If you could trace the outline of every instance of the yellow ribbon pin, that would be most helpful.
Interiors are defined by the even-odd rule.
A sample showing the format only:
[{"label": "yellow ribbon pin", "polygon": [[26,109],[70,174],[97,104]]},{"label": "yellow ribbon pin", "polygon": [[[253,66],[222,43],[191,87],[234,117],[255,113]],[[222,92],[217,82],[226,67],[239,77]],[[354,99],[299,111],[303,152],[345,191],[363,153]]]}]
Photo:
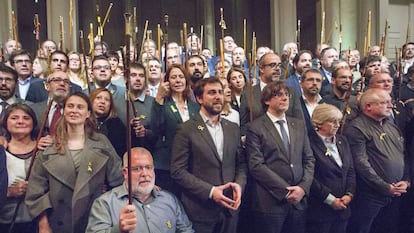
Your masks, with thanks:
[{"label": "yellow ribbon pin", "polygon": [[169,219],[166,223],[167,226],[170,230],[172,227],[172,225],[170,220]]},{"label": "yellow ribbon pin", "polygon": [[198,125],[198,129],[201,131],[205,130],[203,129],[205,128],[201,125]]},{"label": "yellow ribbon pin", "polygon": [[380,140],[384,140],[386,135],[386,133],[381,133],[379,137],[380,137]]},{"label": "yellow ribbon pin", "polygon": [[88,162],[87,170],[88,172],[92,172],[93,171],[92,167],[92,163],[90,162]]},{"label": "yellow ribbon pin", "polygon": [[170,105],[171,110],[175,113],[176,111],[177,113],[177,109],[172,105]]}]

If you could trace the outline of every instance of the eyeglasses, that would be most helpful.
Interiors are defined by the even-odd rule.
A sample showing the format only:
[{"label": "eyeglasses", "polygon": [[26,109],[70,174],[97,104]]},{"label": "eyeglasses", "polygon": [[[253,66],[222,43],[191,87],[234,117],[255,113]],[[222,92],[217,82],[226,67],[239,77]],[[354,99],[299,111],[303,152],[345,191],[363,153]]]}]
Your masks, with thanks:
[{"label": "eyeglasses", "polygon": [[59,63],[57,62],[62,63],[67,63],[67,61],[63,59],[59,59],[56,58],[52,59],[52,62]]},{"label": "eyeglasses", "polygon": [[110,66],[108,65],[103,66],[97,65],[99,66],[95,66],[94,65],[93,70],[102,70],[100,69],[109,70],[110,68]]},{"label": "eyeglasses", "polygon": [[275,68],[276,67],[281,68],[282,67],[282,63],[271,63],[267,64],[263,64],[263,67],[269,66],[271,68]]},{"label": "eyeglasses", "polygon": [[16,81],[12,78],[6,77],[7,78],[0,77],[0,83],[6,82],[5,83],[9,84],[13,82],[14,82]]},{"label": "eyeglasses", "polygon": [[64,79],[60,77],[56,77],[49,79],[48,83],[53,82],[59,83],[57,82],[62,82],[66,85],[70,85],[70,80],[68,79]]},{"label": "eyeglasses", "polygon": [[31,60],[27,59],[16,59],[18,60],[14,60],[15,65],[16,64],[20,64],[18,65],[25,63],[32,63]]},{"label": "eyeglasses", "polygon": [[144,169],[147,171],[151,171],[155,168],[154,167],[153,165],[144,165],[146,166],[141,166],[131,167],[131,171],[138,173],[144,171]]}]

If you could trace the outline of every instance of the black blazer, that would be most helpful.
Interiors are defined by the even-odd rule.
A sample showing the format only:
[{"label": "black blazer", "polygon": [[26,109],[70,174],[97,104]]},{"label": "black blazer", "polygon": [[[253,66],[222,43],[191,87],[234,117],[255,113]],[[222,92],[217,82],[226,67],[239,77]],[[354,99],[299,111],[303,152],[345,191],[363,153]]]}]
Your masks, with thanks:
[{"label": "black blazer", "polygon": [[[270,118],[265,114],[248,125],[246,140],[246,153],[248,157],[248,161],[250,174],[253,178],[251,187],[252,203],[252,208],[257,211],[264,213],[283,213],[289,208],[282,208],[288,204],[285,199],[288,192],[286,187],[291,186],[300,186],[308,196],[313,177],[314,167],[314,160],[303,120],[289,117],[286,117],[288,126],[290,142],[289,154],[286,150],[279,134]],[[306,195],[299,204],[294,206],[298,209],[306,209]]]},{"label": "black blazer", "polygon": [[327,221],[335,219],[339,215],[342,219],[346,219],[350,217],[351,212],[350,208],[338,211],[333,209],[323,202],[330,193],[339,199],[348,192],[355,194],[356,185],[355,176],[355,171],[353,165],[353,160],[349,144],[345,137],[341,135],[336,135],[336,144],[343,164],[340,168],[332,157],[333,156],[327,156],[326,153],[327,149],[319,135],[318,136],[314,130],[309,132],[309,138],[311,146],[315,159],[315,164],[314,179],[311,188],[308,211],[308,218],[315,222]]},{"label": "black blazer", "polygon": [[242,153],[240,139],[240,133],[238,125],[225,119],[221,119],[221,125],[223,129],[224,139],[223,160],[220,160],[213,139],[208,130],[200,115],[197,115],[179,126],[175,137],[171,155],[171,176],[182,188],[182,203],[190,219],[194,220],[203,221],[214,220],[222,212],[233,215],[235,212],[224,208],[208,197],[213,186],[221,185],[230,182],[234,182],[239,184],[243,191],[246,181],[246,166],[244,157]]}]

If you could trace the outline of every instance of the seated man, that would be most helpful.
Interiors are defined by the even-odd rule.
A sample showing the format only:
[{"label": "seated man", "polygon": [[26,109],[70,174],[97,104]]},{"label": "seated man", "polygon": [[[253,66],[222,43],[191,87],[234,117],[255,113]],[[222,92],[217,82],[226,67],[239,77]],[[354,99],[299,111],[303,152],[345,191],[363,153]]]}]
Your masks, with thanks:
[{"label": "seated man", "polygon": [[154,189],[155,179],[154,166],[151,153],[147,150],[141,147],[136,147],[131,149],[131,163],[133,204],[128,206],[128,169],[127,164],[128,156],[126,152],[123,158],[124,166],[122,170],[125,180],[124,184],[115,188],[96,199],[93,203],[86,232],[161,232],[165,233],[172,232],[193,232],[192,225],[187,216],[181,204],[175,196],[165,191]]}]

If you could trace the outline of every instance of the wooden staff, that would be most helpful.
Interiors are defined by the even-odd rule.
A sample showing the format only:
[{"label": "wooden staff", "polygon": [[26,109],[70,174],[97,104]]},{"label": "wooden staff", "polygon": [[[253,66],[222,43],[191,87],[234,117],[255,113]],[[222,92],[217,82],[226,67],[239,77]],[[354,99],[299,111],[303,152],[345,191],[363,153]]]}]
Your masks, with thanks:
[{"label": "wooden staff", "polygon": [[387,19],[385,22],[385,24],[384,33],[382,37],[381,38],[380,51],[380,55],[383,56],[385,55],[385,47],[387,35],[389,26],[388,21]]},{"label": "wooden staff", "polygon": [[92,59],[94,58],[94,34],[93,23],[90,23],[90,30],[88,36],[89,43],[90,47],[90,49],[89,53]]},{"label": "wooden staff", "polygon": [[[368,16],[367,32],[367,36],[366,51],[368,53],[370,48],[371,38],[371,11],[369,11]],[[367,55],[366,53],[365,55]]]},{"label": "wooden staff", "polygon": [[60,36],[59,49],[62,51],[64,51],[64,32],[63,17],[61,16],[59,16],[59,24]]},{"label": "wooden staff", "polygon": [[322,46],[325,42],[325,11],[323,11],[322,14],[322,21],[321,30],[320,34],[321,32],[320,39],[320,47],[322,47]]},{"label": "wooden staff", "polygon": [[146,37],[148,25],[148,19],[147,21],[146,19],[143,33],[143,37],[142,39],[140,51],[139,58],[141,59],[142,57],[144,44],[146,40]]},{"label": "wooden staff", "polygon": [[204,35],[203,37],[204,33],[204,27],[205,26],[201,25],[200,30],[200,42],[199,51],[199,55],[201,55],[203,47],[203,43]]},{"label": "wooden staff", "polygon": [[247,46],[246,48],[247,44],[247,22],[245,18],[243,21],[243,47],[244,51],[247,51]]},{"label": "wooden staff", "polygon": [[[406,34],[405,45],[404,43],[405,47],[404,45],[405,48],[405,50],[408,43],[409,39],[409,35],[410,31],[409,33],[410,24],[408,22],[407,27]],[[405,63],[406,57],[406,51],[401,51],[403,52],[402,56],[404,60]]]},{"label": "wooden staff", "polygon": [[248,58],[249,76],[249,81],[247,85],[248,89],[249,96],[248,100],[249,114],[249,122],[252,122],[253,120],[253,84],[251,72],[252,69],[251,69],[253,58],[251,53],[248,54]]},{"label": "wooden staff", "polygon": [[131,176],[132,178],[131,163],[131,135],[130,116],[130,88],[129,80],[130,76],[130,55],[131,25],[131,14],[125,12],[124,16],[125,20],[125,41],[126,49],[125,56],[124,71],[126,90],[127,95],[126,96],[126,121],[128,125],[127,128],[127,142],[128,166],[128,203],[132,205],[132,181]]},{"label": "wooden staff", "polygon": [[194,36],[194,32],[193,27],[190,27],[190,44],[189,55],[193,55],[192,44],[193,44]]},{"label": "wooden staff", "polygon": [[99,2],[98,0],[96,6],[97,20],[97,37],[98,41],[102,41],[103,32],[102,27],[102,23],[100,13],[99,3],[98,2]]},{"label": "wooden staff", "polygon": [[[105,15],[104,18],[102,25],[102,31],[109,18],[110,13],[113,6],[113,3],[110,3],[107,10]],[[135,12],[135,8],[134,6],[134,10]],[[136,20],[136,19],[137,18],[133,19]],[[134,17],[136,17],[135,15]],[[103,31],[102,32],[103,34]]]},{"label": "wooden staff", "polygon": [[0,49],[0,54],[1,52],[0,58],[0,62],[5,62],[4,49],[3,44],[1,44]]},{"label": "wooden staff", "polygon": [[289,72],[289,63],[292,52],[292,48],[289,48],[289,51],[287,56],[285,69],[284,71],[283,80],[286,80]]},{"label": "wooden staff", "polygon": [[35,36],[35,38],[37,46],[37,50],[40,50],[40,24],[38,14],[35,14],[34,22],[35,28],[35,32],[34,30]]},{"label": "wooden staff", "polygon": [[[185,64],[184,63],[187,59],[188,54],[187,41],[187,23],[183,23],[183,41],[182,45],[184,49],[183,48],[184,52],[184,59],[185,61],[181,64]],[[190,48],[191,50],[191,47]]]},{"label": "wooden staff", "polygon": [[300,52],[301,44],[301,20],[299,20],[298,19],[297,24],[296,39],[298,49]]},{"label": "wooden staff", "polygon": [[12,18],[13,38],[15,40],[16,44],[16,50],[19,50],[19,43],[18,36],[17,23],[16,16],[14,10],[12,10]]},{"label": "wooden staff", "polygon": [[342,49],[342,24],[340,24],[339,27],[339,53],[341,53]]},{"label": "wooden staff", "polygon": [[[53,101],[53,99],[49,98],[48,100],[48,104],[45,112],[43,116],[43,120],[40,126],[38,134],[36,140],[36,145],[32,153],[32,157],[31,157],[27,173],[24,181],[28,181],[30,177],[34,163],[34,162],[39,150],[37,146],[39,142],[42,137],[44,130],[48,121],[48,117]],[[14,225],[16,220],[20,205],[21,205],[24,200],[24,198],[20,199],[19,199],[15,208],[8,232],[9,233],[13,232]]]},{"label": "wooden staff", "polygon": [[73,36],[73,28],[72,28],[74,24],[73,23],[73,4],[72,0],[69,0],[70,5],[69,10],[69,42],[70,40],[69,47],[69,51],[72,51],[73,45],[72,34]]},{"label": "wooden staff", "polygon": [[85,46],[84,43],[84,39],[83,32],[81,29],[80,34],[80,44],[83,57],[84,63],[85,80],[84,80],[87,86],[88,94],[92,93],[91,92],[90,85],[89,85],[88,68],[86,54]]},{"label": "wooden staff", "polygon": [[[256,82],[257,76],[257,58],[256,37],[255,32],[253,32],[252,39],[252,53],[253,57],[252,55],[253,71],[253,78]],[[251,81],[253,81],[252,79]]]},{"label": "wooden staff", "polygon": [[[157,54],[160,59],[161,57],[161,28],[160,24],[157,24],[157,45],[159,49],[158,48]],[[165,56],[167,56],[167,51],[165,48]]]},{"label": "wooden staff", "polygon": [[[163,39],[165,52],[164,61],[164,72],[168,71],[167,70],[167,60],[166,51],[168,43],[168,24],[169,18],[167,14],[165,14],[164,17],[164,34]],[[161,49],[160,47],[159,49]]]},{"label": "wooden staff", "polygon": [[221,71],[221,78],[225,78],[224,67],[225,66],[224,63],[224,31],[227,29],[226,24],[224,20],[224,17],[223,8],[220,8],[220,20],[219,25],[221,28],[221,32],[222,36],[220,42],[220,47],[221,63],[223,71],[222,73]]},{"label": "wooden staff", "polygon": [[137,60],[137,32],[138,34],[137,20],[136,7],[133,7],[133,20],[132,27],[134,31],[132,35],[133,53],[133,61],[136,62]]}]

